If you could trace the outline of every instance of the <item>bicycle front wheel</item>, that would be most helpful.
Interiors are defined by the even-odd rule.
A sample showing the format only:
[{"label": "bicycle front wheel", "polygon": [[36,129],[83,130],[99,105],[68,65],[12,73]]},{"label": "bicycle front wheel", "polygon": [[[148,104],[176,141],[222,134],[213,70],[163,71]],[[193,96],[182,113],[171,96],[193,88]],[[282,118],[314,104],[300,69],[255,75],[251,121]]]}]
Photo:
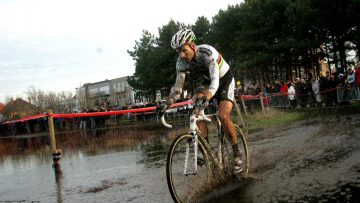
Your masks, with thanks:
[{"label": "bicycle front wheel", "polygon": [[[176,138],[170,148],[167,159],[166,171],[168,187],[170,191],[172,197],[175,202],[193,202],[197,200],[196,196],[200,194],[209,184],[211,175],[210,164],[207,153],[202,143],[198,140],[198,152],[196,153],[193,140],[192,135],[188,134],[184,134]],[[195,163],[195,155],[197,154],[196,163]]]}]

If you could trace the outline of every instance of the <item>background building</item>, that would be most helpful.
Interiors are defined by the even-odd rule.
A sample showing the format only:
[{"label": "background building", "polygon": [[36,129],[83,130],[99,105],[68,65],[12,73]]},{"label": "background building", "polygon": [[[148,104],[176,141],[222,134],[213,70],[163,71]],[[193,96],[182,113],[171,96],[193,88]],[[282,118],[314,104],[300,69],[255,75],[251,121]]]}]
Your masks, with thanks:
[{"label": "background building", "polygon": [[135,103],[134,96],[134,92],[132,87],[128,85],[127,78],[129,77],[120,77],[122,78],[118,78],[110,80],[110,104],[113,106],[121,107],[134,105],[133,104]]},{"label": "background building", "polygon": [[[93,109],[99,107],[107,107],[105,108],[113,107],[118,109],[125,108],[136,105],[140,103],[145,103],[149,101],[149,99],[145,97],[139,97],[139,92],[133,89],[128,83],[128,76],[107,80],[91,83],[86,83],[82,86],[80,88],[76,88],[76,107],[77,111],[81,111],[83,109]],[[137,95],[135,99],[135,94]]]}]

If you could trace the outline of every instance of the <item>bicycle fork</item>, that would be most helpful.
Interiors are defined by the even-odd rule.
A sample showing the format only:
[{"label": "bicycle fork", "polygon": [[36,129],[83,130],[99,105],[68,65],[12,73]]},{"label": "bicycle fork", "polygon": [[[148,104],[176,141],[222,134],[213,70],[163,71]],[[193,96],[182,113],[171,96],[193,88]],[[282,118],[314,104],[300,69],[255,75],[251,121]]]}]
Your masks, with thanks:
[{"label": "bicycle fork", "polygon": [[218,118],[217,121],[217,127],[218,131],[217,129],[218,137],[217,135],[219,145],[218,146],[217,153],[218,151],[217,155],[218,159],[217,161],[218,165],[221,170],[223,169],[223,148],[222,144],[224,139],[224,134],[223,129],[221,125],[221,123]]},{"label": "bicycle fork", "polygon": [[[185,175],[194,174],[194,176],[197,172],[198,151],[198,129],[196,123],[196,118],[193,114],[191,117],[190,115],[190,134],[192,135],[192,139],[186,145],[186,149],[184,167],[183,174]],[[215,163],[215,165],[219,167],[222,171],[223,167],[222,161],[223,163],[222,156],[223,150],[222,141],[224,138],[224,134],[222,131],[221,124],[219,120],[218,122],[218,139],[219,144],[217,152],[217,156],[215,155],[208,145],[204,146],[207,150],[209,154],[209,155]],[[188,169],[188,160],[192,157],[188,157],[190,156],[190,143],[194,143],[194,158],[193,156],[194,164],[193,169],[192,171]]]},{"label": "bicycle fork", "polygon": [[[189,141],[186,145],[186,149],[185,158],[183,174],[186,175],[193,174],[195,175],[197,171],[197,167],[198,149],[198,136],[196,132],[191,132],[192,138],[190,143]],[[192,158],[191,156],[190,158],[190,145],[191,141],[194,145],[194,155],[193,159],[194,163],[193,169],[191,170],[188,169],[188,160]]]},{"label": "bicycle fork", "polygon": [[[197,131],[196,118],[194,114],[190,116],[190,133],[192,136],[191,142],[189,141],[186,145],[185,161],[184,166],[183,174],[186,175],[192,174],[196,174],[197,170],[197,166],[198,150],[198,135]],[[188,162],[190,154],[190,143],[192,142],[194,146],[194,158],[193,156],[194,163],[193,170],[188,170]]]}]

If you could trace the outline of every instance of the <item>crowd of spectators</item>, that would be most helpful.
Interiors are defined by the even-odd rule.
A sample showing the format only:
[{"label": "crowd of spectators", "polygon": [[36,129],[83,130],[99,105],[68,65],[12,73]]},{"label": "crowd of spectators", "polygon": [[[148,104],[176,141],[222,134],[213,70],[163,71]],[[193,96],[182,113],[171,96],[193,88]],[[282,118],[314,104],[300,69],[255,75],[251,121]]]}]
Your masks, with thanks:
[{"label": "crowd of spectators", "polygon": [[[350,68],[349,67],[345,73],[336,73],[338,72],[331,73],[327,70],[325,74],[317,79],[313,77],[306,77],[300,78],[298,77],[293,80],[288,80],[284,81],[279,79],[274,81],[274,83],[265,83],[263,86],[259,81],[255,81],[244,87],[238,86],[236,92],[236,97],[239,101],[241,97],[245,102],[247,109],[251,112],[260,107],[259,95],[263,95],[263,102],[265,106],[295,108],[320,107],[334,107],[336,106],[350,104],[351,101],[360,101],[360,62],[355,69]],[[254,97],[246,97],[243,95],[251,95]]]}]

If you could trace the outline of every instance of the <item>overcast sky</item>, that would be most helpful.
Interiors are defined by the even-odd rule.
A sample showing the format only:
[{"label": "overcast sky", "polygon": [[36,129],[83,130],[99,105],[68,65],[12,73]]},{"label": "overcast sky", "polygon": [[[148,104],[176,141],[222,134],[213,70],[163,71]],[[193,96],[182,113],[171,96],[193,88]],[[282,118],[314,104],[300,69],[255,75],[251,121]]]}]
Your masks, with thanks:
[{"label": "overcast sky", "polygon": [[142,30],[147,30],[157,35],[158,28],[168,23],[170,19],[188,24],[194,24],[198,16],[205,16],[211,21],[212,17],[216,15],[220,9],[226,10],[229,5],[239,4],[242,0],[184,0],[180,1],[170,0],[133,0],[129,1],[113,0],[0,0],[0,102],[5,102],[6,98],[20,96],[26,98],[24,93],[30,86],[47,91],[70,91],[75,93],[75,88],[87,82],[96,82],[131,75],[135,72],[134,62],[126,50],[132,50],[136,40],[141,38]]}]

